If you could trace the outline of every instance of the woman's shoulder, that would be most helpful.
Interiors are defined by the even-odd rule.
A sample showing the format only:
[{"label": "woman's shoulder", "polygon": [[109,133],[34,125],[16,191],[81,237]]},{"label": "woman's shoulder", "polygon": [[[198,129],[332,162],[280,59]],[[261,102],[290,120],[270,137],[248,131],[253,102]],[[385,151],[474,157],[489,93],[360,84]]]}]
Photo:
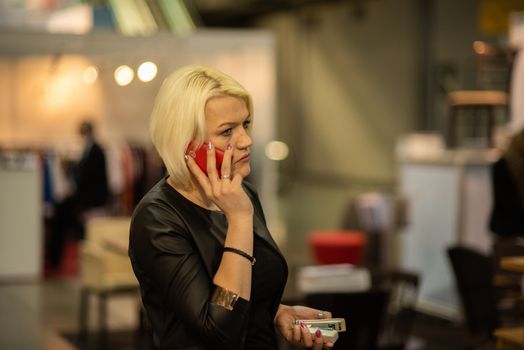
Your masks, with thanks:
[{"label": "woman's shoulder", "polygon": [[162,185],[163,180],[161,180],[153,186],[142,198],[136,206],[134,211],[134,215],[143,211],[149,207],[157,205],[162,206],[167,205],[167,197]]},{"label": "woman's shoulder", "polygon": [[177,202],[177,197],[169,193],[168,185],[164,178],[151,188],[144,196],[137,205],[133,212],[132,219],[132,225],[137,225],[143,222],[154,222],[170,224],[182,224],[181,216],[179,213],[180,203]]},{"label": "woman's shoulder", "polygon": [[184,213],[180,210],[181,205],[163,187],[161,181],[145,195],[136,207],[131,218],[130,233],[130,249],[137,253],[149,249],[148,247],[156,247],[156,249],[175,251],[182,249],[185,245],[180,242],[186,241],[190,236],[184,217]]}]

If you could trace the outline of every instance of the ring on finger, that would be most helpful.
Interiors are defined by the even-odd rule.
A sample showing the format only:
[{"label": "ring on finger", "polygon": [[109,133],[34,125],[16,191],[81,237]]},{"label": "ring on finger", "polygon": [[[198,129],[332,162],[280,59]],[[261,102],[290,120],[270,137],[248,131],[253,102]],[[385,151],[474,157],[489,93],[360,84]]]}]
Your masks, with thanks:
[{"label": "ring on finger", "polygon": [[230,175],[228,174],[226,175],[222,175],[221,178],[223,180],[229,180],[230,179]]}]

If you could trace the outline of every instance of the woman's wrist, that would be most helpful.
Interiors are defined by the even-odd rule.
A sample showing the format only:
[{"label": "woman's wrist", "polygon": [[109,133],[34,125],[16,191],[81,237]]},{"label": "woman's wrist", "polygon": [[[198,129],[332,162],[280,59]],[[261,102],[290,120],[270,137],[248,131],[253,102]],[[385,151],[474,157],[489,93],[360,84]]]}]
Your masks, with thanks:
[{"label": "woman's wrist", "polygon": [[252,226],[253,222],[253,213],[234,213],[230,215],[225,214],[228,222],[228,226],[240,227],[249,226],[247,227]]},{"label": "woman's wrist", "polygon": [[290,309],[291,307],[287,305],[283,304],[279,304],[279,306],[275,315],[275,322],[281,312],[285,312],[285,311]]}]

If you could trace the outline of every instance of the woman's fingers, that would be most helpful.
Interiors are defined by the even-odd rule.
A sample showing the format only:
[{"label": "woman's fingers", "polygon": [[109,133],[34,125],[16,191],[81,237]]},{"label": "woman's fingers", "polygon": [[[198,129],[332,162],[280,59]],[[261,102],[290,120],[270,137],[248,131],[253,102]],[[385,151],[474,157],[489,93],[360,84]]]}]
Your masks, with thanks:
[{"label": "woman's fingers", "polygon": [[191,156],[187,155],[185,157],[187,165],[190,171],[197,180],[202,187],[204,191],[208,196],[212,194],[212,191],[209,179],[206,175],[200,168],[196,162]]},{"label": "woman's fingers", "polygon": [[218,172],[216,168],[216,157],[214,145],[210,142],[208,142],[207,145],[207,173],[210,180],[213,185],[215,185],[218,181],[219,180],[218,176]]},{"label": "woman's fingers", "polygon": [[232,149],[233,149],[231,144],[228,144],[224,153],[223,159],[221,167],[221,173],[223,177],[230,177],[232,176],[231,172],[232,172],[231,166],[232,158]]},{"label": "woman's fingers", "polygon": [[335,344],[331,342],[327,342],[325,343],[324,344],[324,349],[332,349],[334,345]]},{"label": "woman's fingers", "polygon": [[322,313],[323,319],[328,319],[332,318],[332,316],[331,312],[327,311],[321,311]]},{"label": "woman's fingers", "polygon": [[302,346],[316,350],[327,349],[331,349],[334,345],[333,343],[329,342],[324,343],[324,340],[321,332],[318,328],[317,332],[311,333],[310,329],[307,325],[302,322],[298,325],[293,325],[291,332],[291,337],[290,341],[295,344],[299,344]]},{"label": "woman's fingers", "polygon": [[[300,325],[300,343],[304,346],[309,348],[310,347],[315,350],[321,350],[322,348],[329,349],[333,347],[333,343],[324,343],[322,334],[320,329],[318,329],[312,334],[309,327],[302,322]],[[293,339],[296,340],[296,338]]]},{"label": "woman's fingers", "polygon": [[309,327],[303,323],[301,323],[301,330],[302,344],[306,347],[311,347],[313,344],[312,336],[310,332]]},{"label": "woman's fingers", "polygon": [[313,345],[312,349],[317,350],[321,350],[323,346],[323,340],[322,335],[320,329],[319,329],[315,332],[314,337]]},{"label": "woman's fingers", "polygon": [[301,329],[302,325],[300,324],[295,324],[293,330],[293,339],[294,343],[299,344],[300,344],[301,336]]},{"label": "woman's fingers", "polygon": [[[242,184],[243,176],[236,174],[231,178],[232,174],[226,173],[231,171],[232,154],[232,149],[227,150],[228,154],[225,158],[226,164],[222,169],[224,170],[223,177],[219,179],[219,172],[216,168],[216,161],[215,148],[211,143],[207,143],[206,159],[207,163],[207,176],[199,167],[195,160],[190,155],[186,155],[187,164],[192,174],[194,175],[205,194],[215,205],[227,215],[232,213],[253,215],[253,207],[249,198],[243,189]],[[224,178],[227,174],[230,178]]]}]

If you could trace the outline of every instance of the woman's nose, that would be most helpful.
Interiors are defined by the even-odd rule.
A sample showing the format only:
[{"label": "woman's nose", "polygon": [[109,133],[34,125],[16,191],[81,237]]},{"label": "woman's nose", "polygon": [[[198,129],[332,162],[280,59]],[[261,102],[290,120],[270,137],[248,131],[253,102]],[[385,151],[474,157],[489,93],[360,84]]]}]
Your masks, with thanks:
[{"label": "woman's nose", "polygon": [[244,149],[249,147],[253,144],[252,139],[248,131],[244,129],[243,129],[238,137],[236,144],[237,148],[242,149]]}]

